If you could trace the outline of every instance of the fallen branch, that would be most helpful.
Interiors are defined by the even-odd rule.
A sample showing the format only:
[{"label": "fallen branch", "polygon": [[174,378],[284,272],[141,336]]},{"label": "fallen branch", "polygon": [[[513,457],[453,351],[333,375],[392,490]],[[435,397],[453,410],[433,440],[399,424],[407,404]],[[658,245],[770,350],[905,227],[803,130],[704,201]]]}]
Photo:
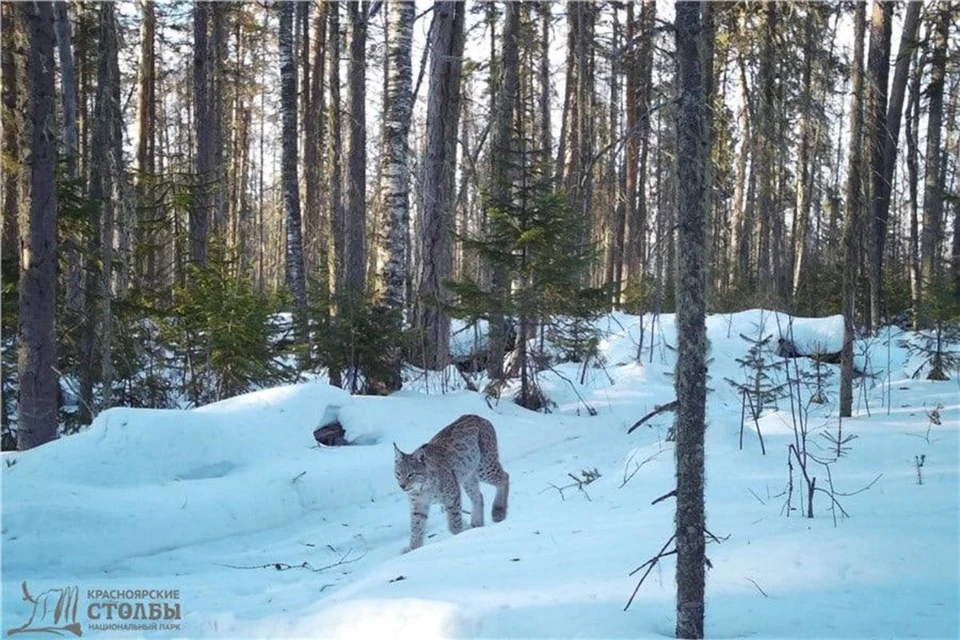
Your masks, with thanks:
[{"label": "fallen branch", "polygon": [[643,417],[627,430],[627,434],[631,433],[636,429],[655,416],[668,411],[676,411],[679,405],[678,399],[663,405],[656,406],[655,409]]},{"label": "fallen branch", "polygon": [[280,562],[249,566],[242,566],[226,564],[217,564],[220,566],[236,569],[244,570],[267,569],[273,569],[280,571],[295,569],[305,569],[314,572],[321,572],[339,566],[356,562],[362,559],[366,554],[365,552],[356,557],[350,558],[352,549],[346,552],[339,560],[331,564],[319,567],[313,567],[309,562],[305,561],[298,565],[293,565]]},{"label": "fallen branch", "polygon": [[752,583],[763,596],[769,598],[769,596],[759,585],[756,581],[751,578],[747,577],[746,579]]},{"label": "fallen branch", "polygon": [[[571,473],[567,474],[574,482],[570,484],[560,487],[552,483],[548,483],[548,488],[552,488],[556,490],[560,493],[561,499],[565,501],[564,490],[576,487],[587,499],[592,502],[592,500],[584,487],[601,477],[601,473],[595,468],[591,470],[586,469],[581,471],[582,479]],[[539,493],[542,493],[547,490],[546,488]]]},{"label": "fallen branch", "polygon": [[465,372],[455,365],[454,367],[459,374],[466,385],[468,391],[475,392],[479,391],[476,385],[473,381],[469,379]]}]

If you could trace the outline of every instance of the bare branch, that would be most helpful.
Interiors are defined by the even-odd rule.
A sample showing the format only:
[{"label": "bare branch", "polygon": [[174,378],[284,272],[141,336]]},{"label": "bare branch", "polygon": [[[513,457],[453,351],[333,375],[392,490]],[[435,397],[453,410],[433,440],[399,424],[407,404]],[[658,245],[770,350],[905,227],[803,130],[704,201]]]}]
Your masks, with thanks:
[{"label": "bare branch", "polygon": [[355,557],[350,557],[354,550],[350,549],[334,563],[319,567],[313,567],[309,562],[305,561],[298,565],[292,565],[280,562],[249,566],[242,566],[226,564],[217,564],[224,567],[243,570],[266,569],[273,569],[280,571],[295,569],[306,569],[312,572],[321,572],[339,566],[356,562],[362,559],[366,555],[366,551]]},{"label": "bare branch", "polygon": [[678,399],[666,404],[656,406],[655,409],[643,417],[627,430],[627,434],[631,433],[636,429],[644,424],[645,422],[659,414],[669,411],[676,411],[679,405]]},{"label": "bare branch", "polygon": [[769,599],[769,596],[759,585],[756,581],[751,578],[747,577],[746,579],[751,582],[764,597],[768,597]]},{"label": "bare branch", "polygon": [[654,505],[667,499],[671,497],[676,497],[677,491],[674,489],[666,494],[662,495],[651,502],[651,505]]},{"label": "bare branch", "polygon": [[625,606],[624,611],[628,609],[636,595],[640,587],[653,568],[658,563],[660,559],[667,556],[676,554],[676,548],[670,551],[666,551],[667,547],[675,540],[675,535],[671,535],[667,542],[662,546],[660,550],[654,557],[647,561],[629,574],[632,576],[645,566],[647,567],[647,571],[643,575],[639,581]]}]

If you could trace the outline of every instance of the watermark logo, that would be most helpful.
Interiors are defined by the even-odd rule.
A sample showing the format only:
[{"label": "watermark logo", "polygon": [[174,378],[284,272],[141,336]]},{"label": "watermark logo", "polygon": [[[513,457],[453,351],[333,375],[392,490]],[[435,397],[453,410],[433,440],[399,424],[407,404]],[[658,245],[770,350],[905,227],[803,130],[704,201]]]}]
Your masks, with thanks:
[{"label": "watermark logo", "polygon": [[59,636],[64,636],[71,634],[77,637],[82,636],[82,628],[77,619],[79,596],[79,590],[77,586],[49,589],[34,596],[30,593],[26,581],[21,584],[24,602],[32,604],[32,610],[26,622],[23,626],[7,630],[7,635],[11,635],[26,633],[36,633]]},{"label": "watermark logo", "polygon": [[91,631],[181,631],[181,617],[180,591],[176,589],[85,589],[86,603],[80,604],[81,593],[77,586],[49,589],[33,597],[25,580],[21,586],[24,601],[32,605],[32,610],[24,625],[6,630],[6,635],[27,634],[41,634],[47,636],[82,636],[83,630],[78,615],[85,618],[85,627]]},{"label": "watermark logo", "polygon": [[88,629],[98,631],[180,631],[181,610],[179,590],[175,589],[87,589],[87,599],[86,614],[89,619]]}]

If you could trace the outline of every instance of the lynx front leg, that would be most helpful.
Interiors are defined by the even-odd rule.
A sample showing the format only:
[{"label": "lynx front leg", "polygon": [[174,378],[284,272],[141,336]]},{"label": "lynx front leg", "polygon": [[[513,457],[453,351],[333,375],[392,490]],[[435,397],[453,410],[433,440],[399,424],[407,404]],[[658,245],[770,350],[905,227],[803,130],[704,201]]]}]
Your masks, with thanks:
[{"label": "lynx front leg", "polygon": [[402,551],[406,553],[422,546],[424,541],[426,524],[430,505],[411,499],[410,505],[411,519],[411,524],[410,545]]}]

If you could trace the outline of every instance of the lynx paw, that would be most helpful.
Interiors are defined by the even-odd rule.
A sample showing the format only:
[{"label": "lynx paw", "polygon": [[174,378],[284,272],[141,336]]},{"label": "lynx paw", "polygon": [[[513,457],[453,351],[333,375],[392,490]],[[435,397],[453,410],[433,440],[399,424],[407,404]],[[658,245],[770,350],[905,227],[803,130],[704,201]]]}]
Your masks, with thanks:
[{"label": "lynx paw", "polygon": [[500,522],[504,520],[506,516],[506,507],[494,506],[492,510],[492,520],[495,522]]}]

